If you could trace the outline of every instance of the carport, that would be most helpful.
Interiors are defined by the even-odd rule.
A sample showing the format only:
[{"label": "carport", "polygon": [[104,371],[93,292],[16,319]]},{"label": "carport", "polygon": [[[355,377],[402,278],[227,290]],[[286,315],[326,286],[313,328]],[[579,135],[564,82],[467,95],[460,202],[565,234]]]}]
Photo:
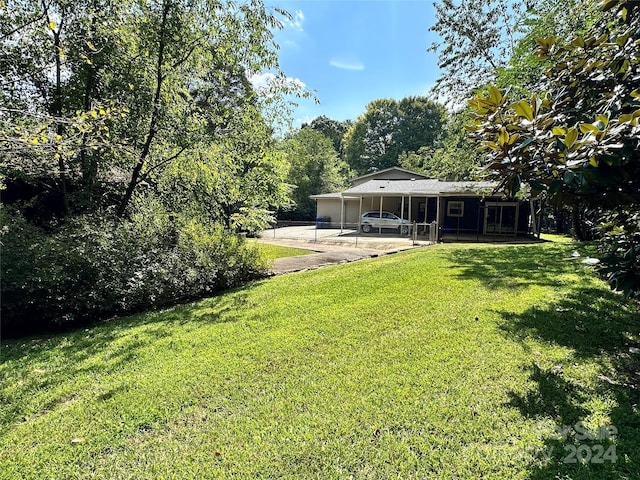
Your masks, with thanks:
[{"label": "carport", "polygon": [[[341,193],[341,203],[340,226],[341,232],[345,227],[345,202],[352,201],[358,201],[358,207],[357,225],[360,229],[360,220],[364,212],[371,211],[378,211],[381,218],[384,211],[396,212],[399,211],[396,215],[402,220],[409,220],[410,226],[406,234],[411,236],[413,226],[419,230],[421,227],[425,232],[431,222],[439,223],[440,201],[440,196],[427,195],[423,196],[418,192],[396,193],[398,192],[362,193],[356,196],[347,192]],[[435,205],[435,218],[429,219],[429,200]],[[424,208],[416,210],[413,202],[417,199],[423,200]],[[381,224],[378,228],[378,234],[382,234],[382,228]],[[398,208],[394,208],[399,200]]]}]

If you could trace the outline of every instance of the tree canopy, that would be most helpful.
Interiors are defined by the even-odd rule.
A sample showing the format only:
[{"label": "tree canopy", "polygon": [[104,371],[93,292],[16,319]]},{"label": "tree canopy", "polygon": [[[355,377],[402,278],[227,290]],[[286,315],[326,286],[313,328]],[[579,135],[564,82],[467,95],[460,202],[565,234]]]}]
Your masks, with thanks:
[{"label": "tree canopy", "polygon": [[471,101],[473,124],[470,128],[489,157],[486,173],[500,181],[503,189],[512,196],[525,184],[534,196],[542,195],[559,204],[584,204],[600,212],[603,241],[612,247],[608,260],[611,285],[633,295],[640,295],[640,227],[638,223],[640,203],[640,8],[636,1],[608,0],[601,4],[604,15],[582,35],[577,35],[564,42],[552,37],[538,39],[537,57],[550,64],[545,71],[546,80],[529,98],[513,99],[494,87]]},{"label": "tree canopy", "polygon": [[366,112],[357,119],[347,132],[344,139],[344,160],[360,175],[398,165],[398,158],[402,152],[414,152],[423,147],[435,147],[440,139],[446,118],[446,112],[442,106],[424,97],[409,97],[398,101],[391,99],[377,99],[368,104]]},{"label": "tree canopy", "polygon": [[[265,102],[273,101],[275,95],[258,96],[248,79],[255,72],[278,67],[272,29],[280,26],[277,17],[267,11],[260,0],[244,2],[197,0],[158,0],[143,3],[128,1],[123,2],[50,0],[46,1],[9,2],[2,12],[0,111],[1,173],[12,187],[25,183],[47,192],[50,209],[61,216],[112,206],[120,217],[126,214],[135,193],[161,193],[160,178],[166,171],[173,175],[176,165],[193,165],[184,159],[217,162],[203,151],[228,152],[235,158],[257,157],[272,135],[263,116]],[[235,174],[246,175],[264,168],[264,163],[249,160]],[[252,186],[269,190],[277,187],[264,180]],[[255,195],[246,201],[258,202]],[[266,194],[265,198],[280,201]]]},{"label": "tree canopy", "polygon": [[[287,161],[273,140],[273,123],[291,93],[305,94],[279,70],[273,32],[287,12],[266,7],[261,0],[152,0],[148,1],[64,0],[9,0],[0,6],[0,186],[3,190],[0,218],[3,249],[2,273],[3,327],[30,333],[38,326],[97,319],[196,298],[247,281],[265,268],[257,254],[236,233],[256,230],[268,224],[271,209],[289,202],[286,185]],[[259,75],[270,82],[257,88],[251,82]]]},{"label": "tree canopy", "polygon": [[298,220],[307,220],[315,218],[316,208],[315,201],[309,198],[310,195],[335,192],[344,188],[347,184],[348,170],[347,164],[340,160],[330,138],[313,128],[304,128],[291,134],[282,143],[281,148],[288,160],[289,170],[287,177],[287,182],[292,188],[292,197],[294,204],[280,212],[279,218]]}]

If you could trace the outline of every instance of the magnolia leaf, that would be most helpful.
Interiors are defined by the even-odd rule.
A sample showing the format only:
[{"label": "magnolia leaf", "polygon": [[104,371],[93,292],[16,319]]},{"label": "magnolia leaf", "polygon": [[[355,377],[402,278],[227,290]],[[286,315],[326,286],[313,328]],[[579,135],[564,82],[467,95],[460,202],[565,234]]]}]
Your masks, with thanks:
[{"label": "magnolia leaf", "polygon": [[86,45],[90,48],[89,49],[95,52],[97,51],[97,49],[90,41],[86,41]]},{"label": "magnolia leaf", "polygon": [[532,107],[525,101],[523,100],[513,105],[515,111],[518,116],[525,118],[530,121],[532,121],[534,117]]},{"label": "magnolia leaf", "polygon": [[585,42],[583,38],[582,37],[578,37],[571,42],[571,44],[575,47],[585,48]]},{"label": "magnolia leaf", "polygon": [[565,137],[565,143],[566,147],[570,149],[575,143],[578,137],[578,132],[576,128],[571,128],[567,133]]},{"label": "magnolia leaf", "polygon": [[504,97],[503,96],[499,90],[495,87],[491,86],[489,90],[490,96],[491,102],[492,100],[493,105],[498,106],[502,103]]},{"label": "magnolia leaf", "polygon": [[500,132],[498,137],[499,145],[503,146],[509,142],[509,134],[504,127],[503,127]]},{"label": "magnolia leaf", "polygon": [[584,123],[580,125],[580,129],[583,134],[596,133],[600,132],[599,131],[598,127],[592,124]]},{"label": "magnolia leaf", "polygon": [[595,158],[597,157],[591,157],[589,161],[589,165],[593,166],[594,167],[598,167],[599,165],[599,161]]},{"label": "magnolia leaf", "polygon": [[561,127],[553,127],[552,132],[554,136],[560,136],[565,135],[567,131],[565,128]]}]

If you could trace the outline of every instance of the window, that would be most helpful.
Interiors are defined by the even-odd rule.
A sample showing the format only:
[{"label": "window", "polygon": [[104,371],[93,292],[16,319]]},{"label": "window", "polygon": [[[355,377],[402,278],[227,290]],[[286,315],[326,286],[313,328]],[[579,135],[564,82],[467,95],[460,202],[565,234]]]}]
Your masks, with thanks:
[{"label": "window", "polygon": [[449,201],[447,208],[447,215],[453,217],[463,217],[464,213],[464,201]]}]

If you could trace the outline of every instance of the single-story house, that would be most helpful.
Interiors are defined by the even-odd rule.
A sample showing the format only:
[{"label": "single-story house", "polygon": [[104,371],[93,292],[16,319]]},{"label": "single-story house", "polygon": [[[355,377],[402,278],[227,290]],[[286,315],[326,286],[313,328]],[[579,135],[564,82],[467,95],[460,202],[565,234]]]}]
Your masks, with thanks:
[{"label": "single-story house", "polygon": [[466,181],[458,182],[448,182],[429,178],[422,174],[398,167],[393,167],[352,179],[352,186],[345,191],[311,196],[317,203],[317,216],[330,219],[331,224],[345,228],[358,228],[362,214],[369,211],[391,212],[414,225],[418,234],[426,234],[435,226],[438,232],[438,238],[452,234],[460,236],[477,235],[497,237],[528,235],[535,229],[530,220],[531,202],[507,199],[501,194],[493,193],[496,186],[493,182]]}]

